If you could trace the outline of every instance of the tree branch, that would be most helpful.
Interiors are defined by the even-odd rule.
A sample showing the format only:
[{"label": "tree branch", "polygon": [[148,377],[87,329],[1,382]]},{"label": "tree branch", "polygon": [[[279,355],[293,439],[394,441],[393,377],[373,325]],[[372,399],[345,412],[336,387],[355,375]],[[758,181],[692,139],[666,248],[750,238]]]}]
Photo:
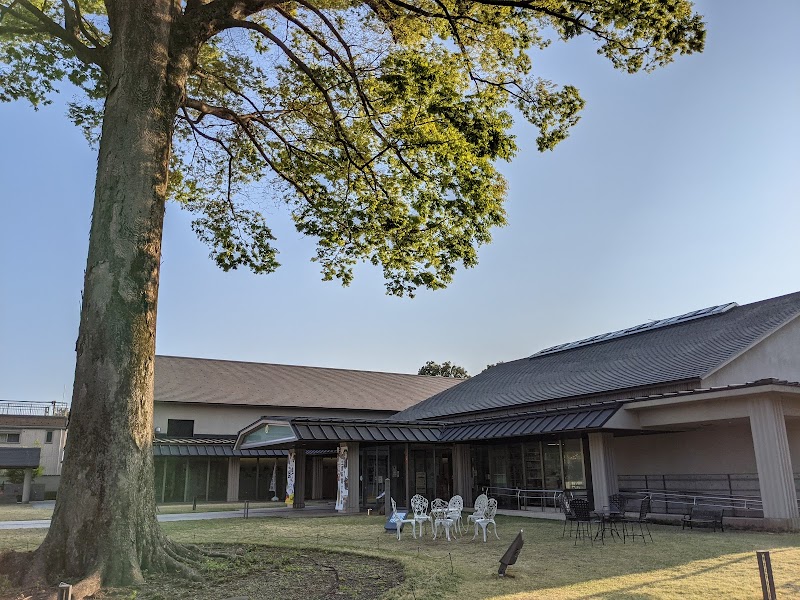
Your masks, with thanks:
[{"label": "tree branch", "polygon": [[[98,66],[102,69],[106,70],[106,61],[104,56],[103,47],[91,48],[87,46],[72,32],[60,26],[28,0],[17,0],[18,5],[25,9],[31,16],[35,18],[36,26],[42,33],[46,33],[60,40],[73,50],[77,58],[86,64],[94,64]],[[7,10],[12,9],[9,6]],[[65,20],[70,20],[65,17]]]}]

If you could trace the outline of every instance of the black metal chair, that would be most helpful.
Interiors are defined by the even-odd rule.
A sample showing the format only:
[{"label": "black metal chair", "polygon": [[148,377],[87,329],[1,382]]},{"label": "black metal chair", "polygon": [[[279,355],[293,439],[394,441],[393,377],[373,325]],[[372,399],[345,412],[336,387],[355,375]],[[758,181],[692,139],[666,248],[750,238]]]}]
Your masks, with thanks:
[{"label": "black metal chair", "polygon": [[576,524],[576,519],[570,508],[570,501],[563,493],[558,499],[559,509],[563,512],[565,520],[564,521],[564,526],[562,530],[562,539],[565,535],[568,522],[570,527],[570,537],[572,537],[574,525]]},{"label": "black metal chair", "polygon": [[622,494],[617,493],[609,496],[609,507],[610,511],[614,512],[618,512],[623,515],[626,511],[627,505],[627,498]]},{"label": "black metal chair", "polygon": [[592,517],[590,506],[588,500],[581,498],[573,498],[569,503],[569,508],[575,519],[576,526],[575,537],[575,545],[577,545],[577,541],[579,537],[584,541],[588,537],[593,546],[593,539],[592,524],[598,521]]},{"label": "black metal chair", "polygon": [[604,511],[603,536],[607,529],[612,537],[615,535],[620,538],[622,538],[618,528],[618,524],[624,522],[627,505],[627,499],[624,495],[617,493],[609,496],[608,511]]},{"label": "black metal chair", "polygon": [[[641,502],[638,515],[633,517],[627,517],[623,518],[623,543],[628,536],[633,540],[637,537],[642,537],[644,543],[646,543],[645,535],[649,536],[652,543],[653,539],[649,529],[648,520],[648,515],[651,510],[651,501],[649,497],[645,497]],[[640,531],[639,535],[635,533],[635,527],[638,524]]]}]

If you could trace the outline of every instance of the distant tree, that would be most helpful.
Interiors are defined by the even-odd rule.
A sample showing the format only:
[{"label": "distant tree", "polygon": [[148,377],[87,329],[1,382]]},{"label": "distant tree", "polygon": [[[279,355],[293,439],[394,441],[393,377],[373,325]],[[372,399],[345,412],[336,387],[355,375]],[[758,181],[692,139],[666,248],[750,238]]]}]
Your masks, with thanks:
[{"label": "distant tree", "polygon": [[441,364],[439,364],[433,361],[428,361],[419,369],[418,374],[422,375],[443,377],[461,379],[465,379],[470,377],[467,371],[462,367],[453,364],[448,361]]},{"label": "distant tree", "polygon": [[496,363],[487,364],[487,365],[483,371],[485,371],[493,367],[498,365],[503,364],[504,361],[500,361]]},{"label": "distant tree", "polygon": [[[11,469],[6,469],[4,477],[9,482],[15,484],[20,484],[24,483],[24,479],[25,469],[19,468],[15,468]],[[41,465],[34,469],[33,468],[32,481],[43,474],[43,468]]]}]

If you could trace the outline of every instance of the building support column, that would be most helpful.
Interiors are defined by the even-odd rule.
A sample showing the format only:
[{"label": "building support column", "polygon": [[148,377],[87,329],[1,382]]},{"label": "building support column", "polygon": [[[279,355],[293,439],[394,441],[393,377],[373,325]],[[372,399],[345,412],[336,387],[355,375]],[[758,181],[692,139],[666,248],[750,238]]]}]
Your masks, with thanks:
[{"label": "building support column", "polygon": [[354,514],[360,512],[359,447],[358,442],[342,442],[339,447],[337,453],[337,495],[336,510],[343,513],[350,513]]},{"label": "building support column", "polygon": [[613,434],[605,432],[588,433],[593,495],[594,509],[599,510],[609,505],[609,496],[619,492],[616,468],[615,464]]},{"label": "building support column", "polygon": [[465,506],[472,506],[473,502],[473,482],[470,447],[468,444],[455,444],[453,447],[453,467],[454,495],[461,495]]},{"label": "building support column", "polygon": [[230,502],[238,501],[239,497],[239,486],[240,464],[240,459],[237,457],[228,458],[228,469],[227,492],[227,501]]},{"label": "building support column", "polygon": [[27,467],[24,471],[24,476],[22,494],[21,499],[22,503],[30,503],[31,488],[33,476],[33,469]]},{"label": "building support column", "polygon": [[797,496],[794,484],[793,471],[783,408],[780,398],[774,397],[762,397],[750,399],[748,408],[764,516],[771,528],[794,530],[800,529],[800,517],[798,513]]},{"label": "building support column", "polygon": [[294,451],[295,457],[295,471],[294,496],[292,506],[295,510],[305,508],[305,494],[306,472],[306,454],[305,449],[299,448]]},{"label": "building support column", "polygon": [[319,500],[323,499],[323,458],[320,456],[314,456],[311,460],[312,464],[311,475],[311,496],[313,500]]}]

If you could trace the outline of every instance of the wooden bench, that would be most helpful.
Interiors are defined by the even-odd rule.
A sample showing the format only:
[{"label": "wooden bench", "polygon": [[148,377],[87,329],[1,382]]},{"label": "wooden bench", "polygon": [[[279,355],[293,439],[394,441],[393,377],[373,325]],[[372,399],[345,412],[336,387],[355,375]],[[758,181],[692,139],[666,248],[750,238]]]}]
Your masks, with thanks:
[{"label": "wooden bench", "polygon": [[693,506],[689,510],[689,514],[683,516],[682,521],[682,530],[688,524],[691,530],[694,524],[712,526],[715,532],[718,525],[724,533],[723,517],[725,509]]}]

